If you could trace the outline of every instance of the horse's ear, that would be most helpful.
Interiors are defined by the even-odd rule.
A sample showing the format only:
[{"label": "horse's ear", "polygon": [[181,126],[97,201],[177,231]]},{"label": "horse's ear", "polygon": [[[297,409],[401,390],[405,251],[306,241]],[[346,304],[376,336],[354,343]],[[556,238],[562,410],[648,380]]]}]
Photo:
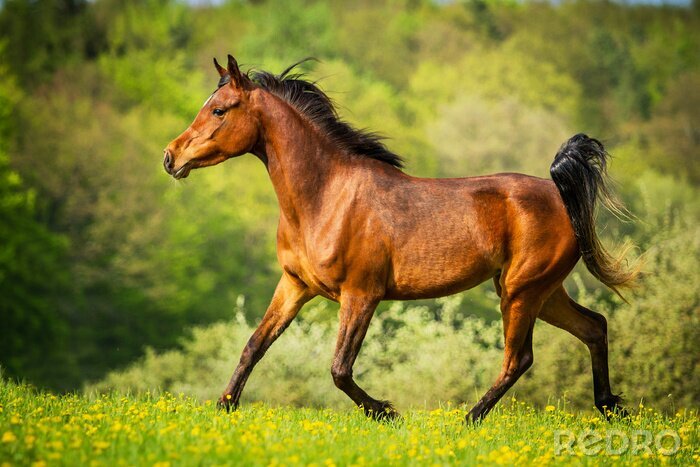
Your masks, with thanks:
[{"label": "horse's ear", "polygon": [[218,73],[222,79],[225,76],[229,75],[229,73],[227,69],[221,66],[218,62],[216,58],[214,58],[213,61]]},{"label": "horse's ear", "polygon": [[238,64],[235,58],[230,54],[228,54],[228,70],[231,75],[237,75],[241,74]]},{"label": "horse's ear", "polygon": [[252,86],[251,85],[249,78],[244,74],[240,71],[238,64],[236,60],[233,56],[229,54],[228,59],[227,71],[231,77],[233,84],[241,88],[248,89]]}]

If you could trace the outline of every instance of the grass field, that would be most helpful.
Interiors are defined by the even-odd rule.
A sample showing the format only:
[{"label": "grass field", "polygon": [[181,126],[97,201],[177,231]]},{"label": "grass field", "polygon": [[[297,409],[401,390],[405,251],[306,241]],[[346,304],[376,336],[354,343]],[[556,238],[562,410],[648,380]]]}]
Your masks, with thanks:
[{"label": "grass field", "polygon": [[210,402],[201,403],[186,397],[169,395],[128,397],[113,395],[90,398],[80,395],[56,396],[35,391],[28,387],[0,381],[0,465],[146,465],[160,467],[183,465],[343,465],[552,464],[651,464],[698,465],[700,456],[698,412],[682,411],[667,417],[645,407],[636,408],[628,419],[608,422],[595,413],[570,413],[563,407],[548,406],[544,409],[537,409],[512,399],[501,405],[479,426],[464,425],[465,407],[445,407],[431,411],[408,411],[401,422],[379,423],[367,419],[357,410],[341,411],[248,405],[231,414],[222,413]]}]

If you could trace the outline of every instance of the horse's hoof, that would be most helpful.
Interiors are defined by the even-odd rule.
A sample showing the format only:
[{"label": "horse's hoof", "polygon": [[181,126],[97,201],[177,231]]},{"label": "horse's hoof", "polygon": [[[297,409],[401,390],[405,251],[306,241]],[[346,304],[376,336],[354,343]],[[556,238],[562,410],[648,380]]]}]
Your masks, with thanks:
[{"label": "horse's hoof", "polygon": [[468,426],[478,426],[483,421],[484,417],[483,415],[476,413],[470,412],[466,415],[465,420],[465,424]]},{"label": "horse's hoof", "polygon": [[237,408],[238,404],[235,402],[230,394],[223,394],[217,402],[217,408],[220,410],[224,410],[228,413]]},{"label": "horse's hoof", "polygon": [[629,417],[629,413],[621,404],[623,399],[618,395],[614,395],[605,401],[596,401],[596,406],[601,413],[605,416],[608,421],[611,421],[615,419],[624,419]]},{"label": "horse's hoof", "polygon": [[468,426],[475,426],[481,423],[485,417],[488,412],[479,404],[475,405],[468,413],[465,418],[465,424]]},{"label": "horse's hoof", "polygon": [[402,419],[402,418],[398,411],[395,410],[392,404],[388,401],[381,401],[373,408],[365,408],[365,414],[369,417],[377,421],[397,421]]},{"label": "horse's hoof", "polygon": [[383,411],[377,414],[376,420],[380,421],[393,422],[404,420],[400,413],[392,408],[388,408]]}]

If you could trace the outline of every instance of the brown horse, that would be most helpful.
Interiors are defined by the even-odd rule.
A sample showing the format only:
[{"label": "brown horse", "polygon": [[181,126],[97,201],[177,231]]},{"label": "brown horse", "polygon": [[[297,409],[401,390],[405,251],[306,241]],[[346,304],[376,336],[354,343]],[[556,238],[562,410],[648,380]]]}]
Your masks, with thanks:
[{"label": "brown horse", "polygon": [[165,148],[164,169],[176,179],[187,177],[192,169],[210,166],[249,152],[264,161],[281,207],[276,250],[283,273],[264,317],[244,349],[238,365],[219,402],[228,409],[237,406],[244,386],[254,366],[310,299],[318,295],[340,303],[340,325],[331,372],[335,384],[369,415],[379,418],[397,416],[390,403],[372,398],[354,381],[352,369],[376,307],[381,300],[406,300],[438,297],[466,290],[492,278],[501,301],[505,343],[503,367],[493,386],[471,410],[467,419],[480,420],[533,363],[532,332],[537,317],[569,332],[587,344],[592,358],[595,404],[602,411],[617,409],[619,398],[610,391],[606,321],[603,316],[572,301],[561,284],[581,256],[591,273],[614,290],[631,282],[635,273],[627,272],[601,248],[594,229],[594,206],[598,197],[606,202],[605,167],[607,154],[599,141],[577,134],[561,147],[551,167],[552,181],[515,173],[459,179],[429,179],[413,177],[401,172],[402,159],[388,150],[376,135],[356,130],[339,119],[330,100],[318,87],[292,72],[294,65],[278,76],[265,72],[242,73],[231,55],[226,69],[213,60],[220,76],[218,88],[202,107],[191,126]]}]

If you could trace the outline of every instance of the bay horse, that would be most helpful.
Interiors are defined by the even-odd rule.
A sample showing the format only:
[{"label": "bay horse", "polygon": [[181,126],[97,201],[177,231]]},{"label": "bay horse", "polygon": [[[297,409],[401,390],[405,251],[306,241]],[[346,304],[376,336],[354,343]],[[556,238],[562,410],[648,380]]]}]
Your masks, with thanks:
[{"label": "bay horse", "polygon": [[533,363],[532,334],[537,317],[576,336],[589,347],[592,363],[595,406],[605,414],[619,409],[620,398],[612,393],[608,373],[607,327],[605,317],[574,302],[561,285],[581,256],[591,273],[614,291],[633,282],[636,275],[604,250],[595,232],[595,200],[612,203],[606,184],[606,152],[601,142],[578,133],[559,149],[550,170],[553,181],[515,173],[465,178],[432,179],[411,177],[402,171],[403,159],[388,150],[378,135],[358,130],[340,119],[329,96],[294,70],[298,63],[278,75],[262,71],[242,73],[235,59],[229,55],[226,69],[213,60],[220,77],[218,87],[201,108],[192,124],[164,150],[164,169],[176,179],[186,178],[193,169],[210,166],[250,152],[264,162],[278,199],[280,211],[277,239],[277,256],[283,272],[265,315],[243,350],[239,362],[218,404],[229,410],[237,407],[251,370],[309,300],[318,295],[340,303],[339,329],[331,371],[334,384],[374,419],[399,416],[389,402],[372,398],[354,381],[352,369],[375,310],[380,300],[409,300],[439,297],[463,291],[492,278],[500,300],[504,333],[504,360],[497,380],[466,416],[468,421],[480,421]]}]

